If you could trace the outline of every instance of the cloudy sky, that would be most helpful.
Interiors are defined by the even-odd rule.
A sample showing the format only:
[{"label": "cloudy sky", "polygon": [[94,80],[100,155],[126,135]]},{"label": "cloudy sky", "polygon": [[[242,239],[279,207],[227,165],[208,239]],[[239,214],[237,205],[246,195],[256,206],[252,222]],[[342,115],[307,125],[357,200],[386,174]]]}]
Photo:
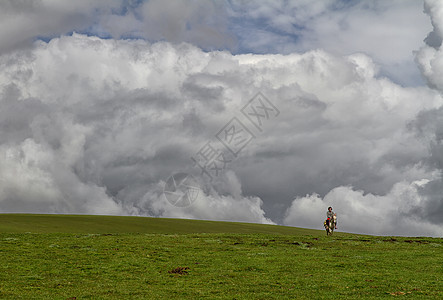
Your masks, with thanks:
[{"label": "cloudy sky", "polygon": [[[131,215],[271,223],[321,229],[328,205],[338,214],[340,231],[384,235],[443,236],[443,47],[443,2],[436,0],[361,1],[337,0],[320,1],[172,0],[59,1],[47,0],[0,0],[0,212],[14,212]],[[169,203],[163,192],[169,176],[182,172],[190,174],[198,181],[200,191],[192,206],[178,207]]]}]

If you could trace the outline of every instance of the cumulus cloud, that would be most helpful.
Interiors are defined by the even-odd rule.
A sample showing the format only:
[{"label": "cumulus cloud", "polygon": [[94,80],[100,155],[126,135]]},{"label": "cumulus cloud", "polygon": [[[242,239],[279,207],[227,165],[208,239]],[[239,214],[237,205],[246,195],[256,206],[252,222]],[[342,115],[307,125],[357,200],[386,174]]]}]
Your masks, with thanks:
[{"label": "cumulus cloud", "polygon": [[[383,76],[387,76],[404,85],[417,85],[420,81],[420,75],[413,60],[413,51],[420,47],[424,36],[431,28],[429,21],[422,12],[422,2],[418,1],[302,1],[264,1],[256,2],[237,0],[230,2],[230,17],[236,20],[233,26],[239,37],[239,48],[261,53],[280,53],[303,52],[316,49],[324,49],[329,52],[339,55],[348,55],[358,52],[363,52],[372,57],[381,68]],[[249,30],[240,30],[240,28],[245,28]]]},{"label": "cumulus cloud", "polygon": [[[60,35],[76,32],[108,38],[141,38],[150,41],[189,42],[207,51],[226,49],[234,53],[277,53],[288,54],[296,51],[303,52],[322,48],[337,55],[349,55],[360,51],[372,57],[382,70],[381,76],[386,76],[404,85],[412,86],[421,85],[420,75],[413,61],[412,51],[420,46],[424,35],[431,27],[427,18],[422,12],[422,2],[413,0],[391,1],[365,1],[351,2],[339,0],[317,1],[227,1],[177,0],[168,2],[157,0],[135,1],[60,1],[56,3],[47,0],[31,1],[7,1],[0,3],[1,44],[0,53],[28,46],[37,38],[49,39]],[[428,42],[437,41],[432,33],[428,38]]]},{"label": "cumulus cloud", "polygon": [[209,185],[202,184],[201,189],[192,205],[183,208],[171,205],[167,200],[163,192],[164,186],[164,182],[160,182],[150,187],[148,191],[141,199],[137,199],[138,214],[144,214],[146,210],[151,211],[153,215],[162,217],[183,218],[200,219],[226,221],[234,221],[249,222],[269,224],[276,224],[265,216],[265,212],[262,208],[263,201],[257,197],[243,197],[241,194],[240,183],[232,171],[228,171],[224,177],[225,187],[228,187],[229,191],[218,191]]},{"label": "cumulus cloud", "polygon": [[221,179],[218,189],[204,190],[195,205],[188,209],[179,209],[167,202],[160,188],[168,176],[181,167],[191,168],[192,138],[202,142],[204,136],[195,136],[193,123],[185,119],[201,117],[194,112],[201,104],[207,112],[206,118],[211,114],[211,107],[204,104],[207,99],[193,99],[194,92],[188,94],[183,88],[190,75],[207,66],[211,56],[188,44],[175,47],[168,43],[151,44],[141,41],[122,41],[106,40],[76,34],[72,36],[54,39],[49,43],[40,42],[32,52],[27,51],[1,57],[5,70],[0,77],[3,91],[0,104],[3,117],[1,122],[2,140],[1,197],[2,211],[77,213],[125,214],[227,220],[270,223],[261,207],[263,201],[257,197],[242,197],[240,184],[234,173]]},{"label": "cumulus cloud", "polygon": [[416,54],[416,59],[427,82],[430,87],[443,91],[443,55],[442,51],[443,25],[443,7],[439,1],[425,1],[425,11],[430,17],[433,26],[433,30],[428,35],[425,40],[426,45],[422,46]]},{"label": "cumulus cloud", "polygon": [[[416,141],[427,147],[421,151],[423,156],[420,160],[420,164],[423,168],[428,170],[427,175],[423,174],[421,180],[408,180],[396,182],[388,192],[372,194],[368,193],[368,189],[356,189],[351,186],[340,186],[329,191],[324,197],[314,194],[296,198],[286,213],[284,221],[286,224],[318,228],[316,221],[321,218],[325,218],[321,212],[326,207],[332,205],[339,213],[340,227],[346,231],[351,231],[374,234],[426,235],[437,236],[443,235],[441,216],[443,212],[442,189],[442,157],[443,149],[441,145],[443,122],[441,104],[434,107],[423,107],[415,118],[408,122],[408,128],[415,133]],[[441,94],[443,87],[441,83],[441,75],[442,65],[438,63],[441,58],[442,20],[443,5],[437,1],[425,1],[425,11],[430,17],[434,27],[425,40],[425,44],[416,54],[416,59],[429,86]],[[393,159],[402,161],[402,155],[398,150],[386,155]]]},{"label": "cumulus cloud", "polygon": [[[429,156],[426,161],[430,168],[433,168],[439,171],[439,177],[431,181],[419,190],[420,196],[427,200],[425,204],[411,209],[411,212],[435,224],[442,224],[441,217],[443,210],[443,198],[441,197],[443,180],[442,176],[443,164],[442,150],[443,108],[439,107],[421,111],[412,125],[423,142],[429,145]],[[441,94],[443,94],[443,83],[442,79],[443,61],[442,43],[443,35],[443,4],[439,1],[428,0],[424,4],[425,11],[430,17],[433,29],[428,35],[425,40],[425,44],[416,53],[416,60],[430,88],[434,89]]]},{"label": "cumulus cloud", "polygon": [[[202,47],[229,43],[223,20],[210,20],[195,9],[186,9],[179,0],[176,9],[166,12],[159,1],[133,4],[141,10],[118,8],[93,25],[93,30],[111,33],[115,38],[140,34],[173,41],[154,42],[132,39],[107,39],[75,33],[45,41],[36,41],[31,48],[5,52],[0,57],[0,207],[5,212],[103,213],[274,223],[320,228],[328,205],[332,204],[339,214],[341,230],[380,234],[439,235],[441,205],[441,106],[443,102],[440,84],[438,2],[427,2],[426,11],[432,16],[435,29],[415,56],[431,87],[403,87],[382,76],[384,67],[366,53],[359,52],[348,55],[321,50],[284,54],[233,54],[226,51],[206,51],[189,43],[179,43],[184,39]],[[227,166],[220,176],[210,183],[190,159],[209,141],[217,143],[215,134],[234,117],[241,121],[256,137]],[[200,178],[202,190],[194,205],[183,209],[171,205],[163,195],[165,180],[176,172],[186,172]],[[260,90],[281,112],[268,120],[261,131],[242,115],[241,108]],[[249,11],[251,18],[266,19],[281,7],[277,2]],[[288,32],[295,29],[284,15],[273,20],[272,26]],[[304,5],[318,16],[335,1],[317,6]],[[164,19],[177,19],[159,33],[151,32]],[[220,28],[219,44],[209,38],[213,28]],[[204,4],[209,16],[220,9],[212,4]],[[154,15],[155,11],[164,12],[164,18]],[[84,4],[83,10],[88,12],[92,8]],[[385,6],[379,2],[374,9]],[[363,11],[364,7],[351,7]]]},{"label": "cumulus cloud", "polygon": [[[318,50],[303,54],[279,55],[233,55],[227,52],[205,52],[189,44],[150,43],[140,40],[108,40],[75,34],[36,44],[34,49],[1,56],[3,71],[1,75],[3,123],[1,127],[3,156],[2,181],[2,206],[5,211],[32,211],[110,213],[262,222],[281,221],[283,213],[295,196],[315,192],[325,195],[338,186],[351,184],[359,190],[384,195],[398,182],[418,180],[429,177],[430,171],[420,164],[427,154],[427,149],[406,125],[415,119],[417,111],[436,108],[442,103],[439,94],[424,88],[403,88],[385,79],[376,79],[377,67],[368,56],[362,54],[340,57]],[[241,118],[240,109],[257,91],[261,91],[282,111],[261,133],[251,127],[257,137],[227,168],[232,171],[220,177],[210,188],[206,188],[194,206],[184,210],[171,206],[161,194],[161,187],[168,176],[179,170],[198,173],[190,158],[234,116]],[[15,167],[31,177],[6,175]]]},{"label": "cumulus cloud", "polygon": [[432,223],[416,214],[411,214],[411,210],[422,207],[424,199],[419,193],[419,189],[428,184],[429,180],[426,179],[409,183],[405,182],[396,183],[390,192],[385,195],[374,195],[348,186],[336,187],[322,198],[317,193],[295,199],[284,218],[284,224],[318,229],[318,220],[326,220],[326,207],[332,206],[337,213],[337,221],[339,229],[348,232],[354,232],[366,234],[384,235],[427,236],[441,236],[443,231],[440,225]]}]

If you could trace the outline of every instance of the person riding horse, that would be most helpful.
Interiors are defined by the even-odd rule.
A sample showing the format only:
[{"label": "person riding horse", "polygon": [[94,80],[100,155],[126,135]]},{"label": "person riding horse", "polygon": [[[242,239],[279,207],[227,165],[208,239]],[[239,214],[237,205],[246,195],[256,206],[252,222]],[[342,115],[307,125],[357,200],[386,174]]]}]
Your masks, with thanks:
[{"label": "person riding horse", "polygon": [[[335,214],[332,209],[332,207],[328,207],[328,210],[326,214],[327,218],[326,222],[328,227],[329,227],[330,222],[333,218]],[[335,223],[335,229],[337,229],[337,223]]]}]

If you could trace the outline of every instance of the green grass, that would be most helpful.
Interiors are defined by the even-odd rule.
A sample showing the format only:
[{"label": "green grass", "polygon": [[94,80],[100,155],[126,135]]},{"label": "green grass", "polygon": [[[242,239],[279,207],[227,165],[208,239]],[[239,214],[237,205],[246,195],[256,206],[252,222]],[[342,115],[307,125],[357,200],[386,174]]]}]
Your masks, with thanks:
[{"label": "green grass", "polygon": [[[83,299],[324,299],[328,298],[347,299],[371,299],[399,297],[413,299],[438,299],[443,297],[443,240],[435,238],[374,237],[341,233],[327,238],[322,231],[253,224],[146,218],[76,216],[0,215],[0,299]],[[182,274],[171,272],[180,267],[184,268]]]},{"label": "green grass", "polygon": [[0,232],[15,233],[24,233],[28,232],[37,233],[145,233],[168,234],[205,233],[257,233],[280,234],[308,234],[319,235],[324,231],[282,226],[246,223],[209,221],[180,219],[158,218],[138,217],[110,216],[70,215],[48,215],[26,214],[0,214]]}]

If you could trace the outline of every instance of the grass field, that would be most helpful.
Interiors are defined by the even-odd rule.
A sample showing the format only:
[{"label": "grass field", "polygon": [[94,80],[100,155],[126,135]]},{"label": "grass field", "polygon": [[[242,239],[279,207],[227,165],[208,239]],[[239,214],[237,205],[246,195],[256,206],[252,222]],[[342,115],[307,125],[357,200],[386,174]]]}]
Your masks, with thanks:
[{"label": "grass field", "polygon": [[13,233],[23,233],[27,232],[38,233],[144,233],[167,234],[211,233],[258,233],[281,234],[323,234],[323,231],[281,226],[246,223],[222,222],[180,219],[153,218],[139,217],[105,216],[71,215],[43,215],[21,214],[0,214],[0,232]]},{"label": "grass field", "polygon": [[42,215],[0,215],[0,299],[265,299],[324,299],[328,298],[345,299],[371,299],[399,297],[413,299],[443,299],[443,239],[430,238],[376,237],[341,233],[327,238],[322,231],[267,225],[187,220],[125,217]]}]

